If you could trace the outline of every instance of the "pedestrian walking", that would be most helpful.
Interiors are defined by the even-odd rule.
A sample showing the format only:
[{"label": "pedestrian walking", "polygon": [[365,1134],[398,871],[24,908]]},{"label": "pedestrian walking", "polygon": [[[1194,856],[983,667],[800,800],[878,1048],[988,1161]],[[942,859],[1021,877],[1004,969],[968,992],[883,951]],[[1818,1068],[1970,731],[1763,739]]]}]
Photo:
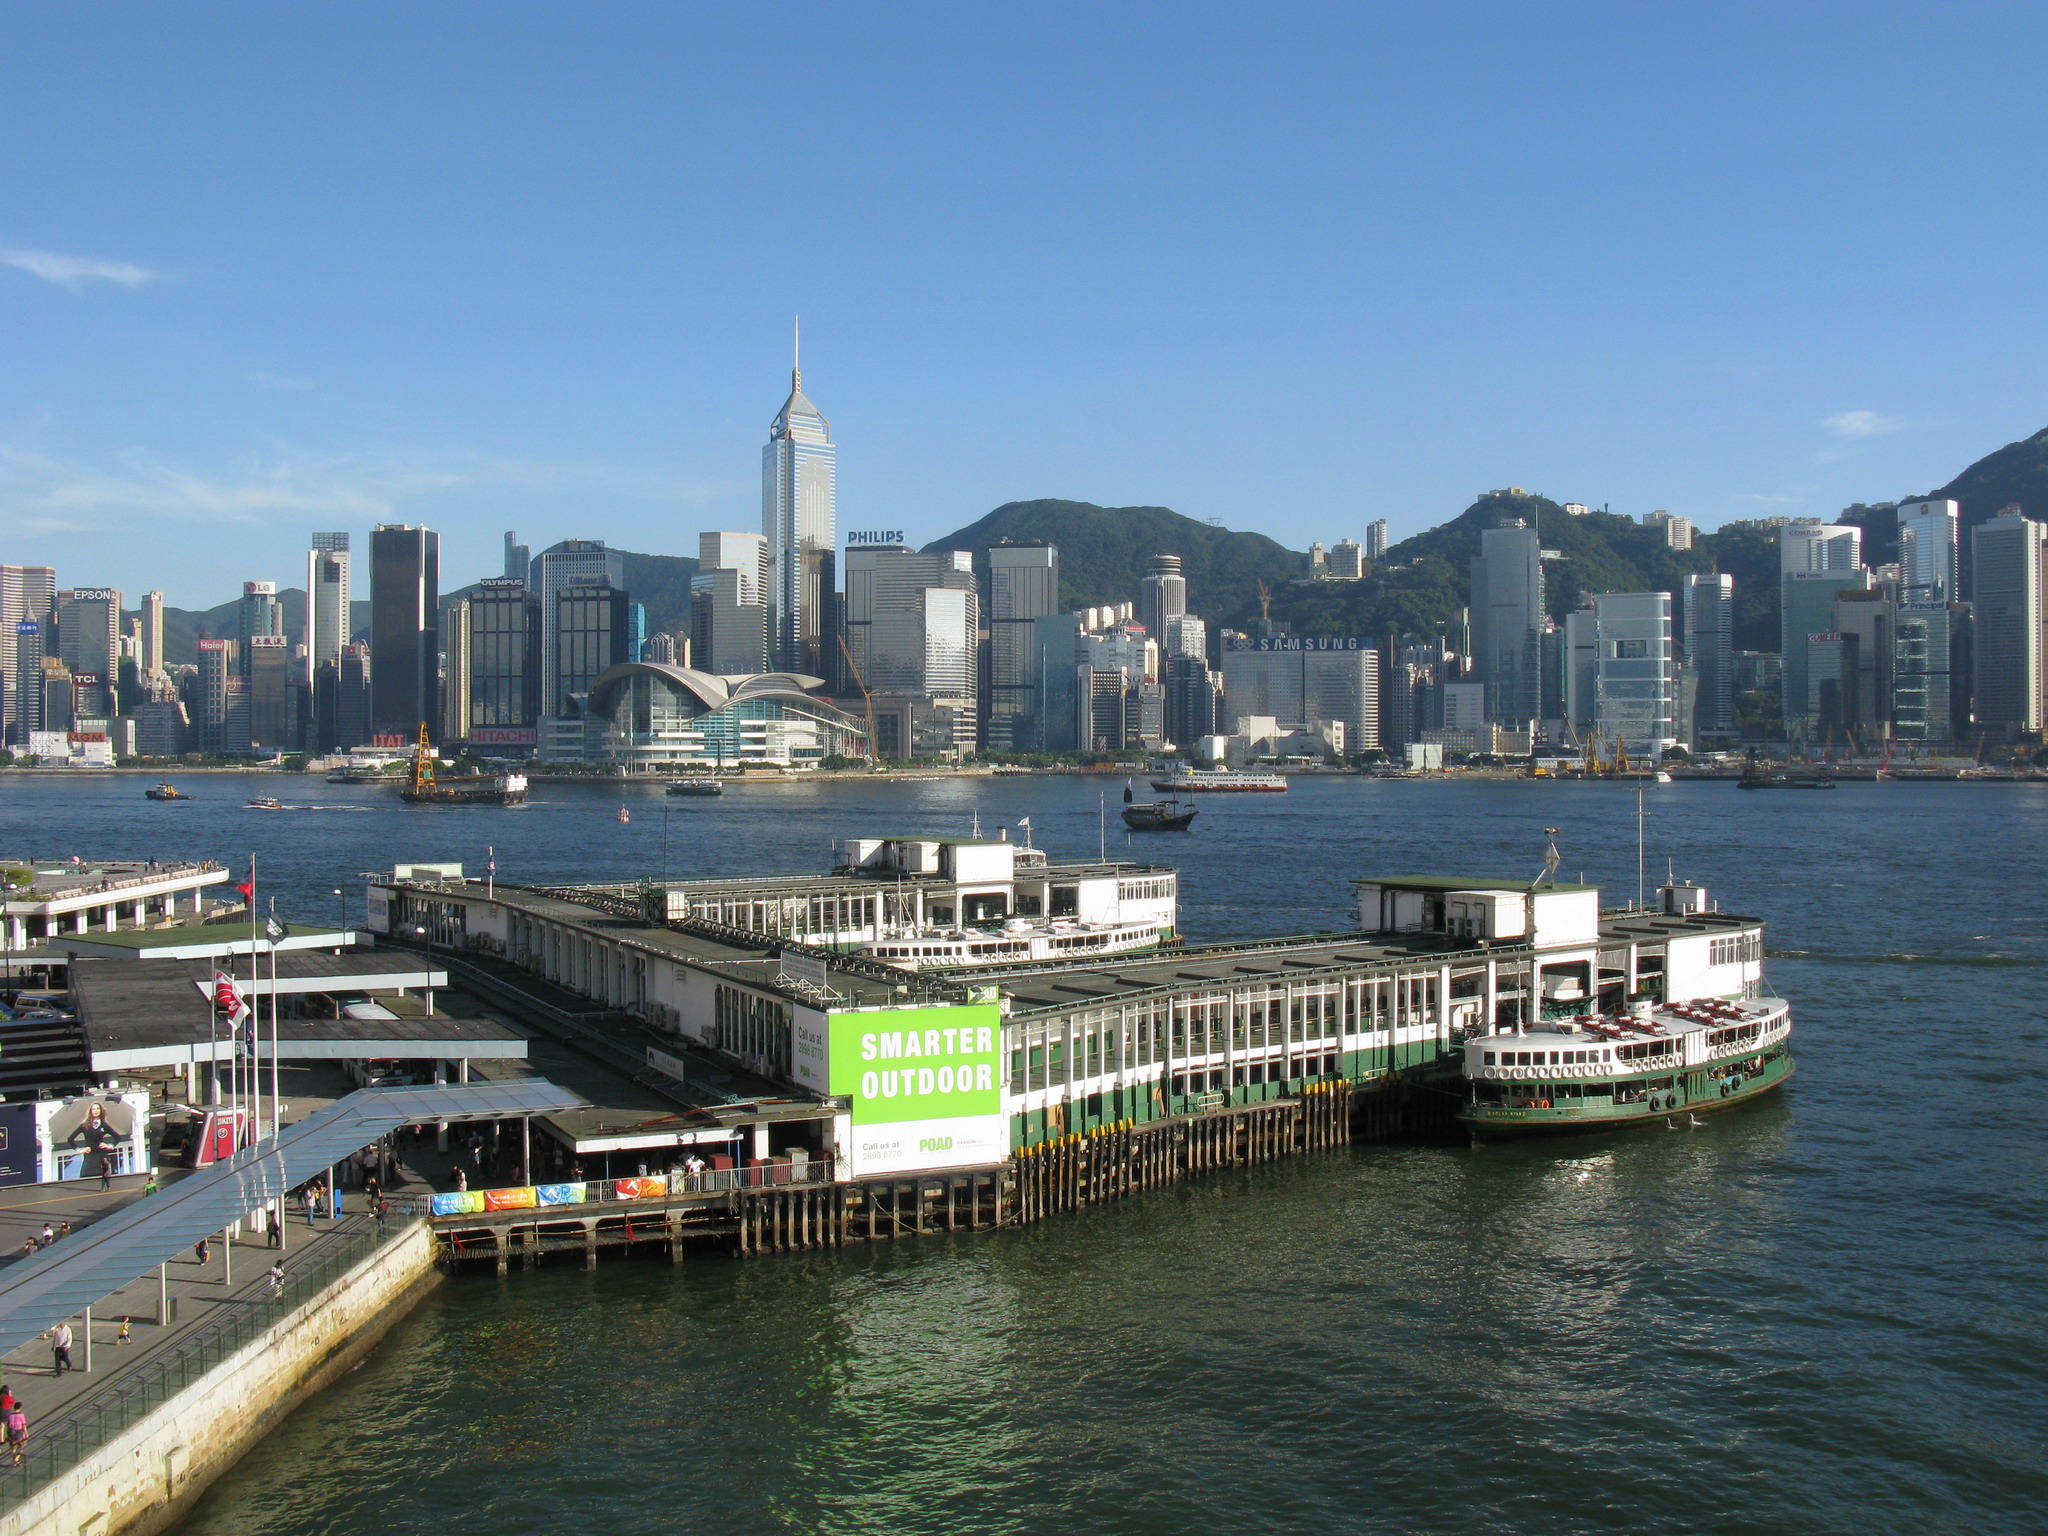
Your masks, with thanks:
[{"label": "pedestrian walking", "polygon": [[11,1464],[15,1466],[21,1465],[28,1438],[28,1426],[25,1414],[20,1404],[16,1404],[4,1413],[5,1438],[11,1455]]},{"label": "pedestrian walking", "polygon": [[195,1246],[195,1255],[197,1263],[202,1266],[208,1263],[210,1256],[210,1240],[203,1237]]},{"label": "pedestrian walking", "polygon": [[151,1196],[159,1192],[160,1187],[155,1173],[152,1168],[147,1177],[141,1193],[145,1196]]},{"label": "pedestrian walking", "polygon": [[129,1317],[124,1316],[120,1322],[115,1341],[119,1345],[127,1345],[132,1343],[131,1321]]},{"label": "pedestrian walking", "polygon": [[0,1415],[4,1415],[16,1406],[18,1401],[5,1383],[0,1383]]},{"label": "pedestrian walking", "polygon": [[265,1274],[271,1300],[282,1300],[283,1294],[284,1271],[281,1258],[275,1261]]},{"label": "pedestrian walking", "polygon": [[467,1192],[468,1184],[466,1172],[458,1166],[455,1171],[455,1185],[457,1193]]},{"label": "pedestrian walking", "polygon": [[73,1344],[73,1332],[68,1322],[63,1322],[51,1331],[49,1335],[53,1351],[53,1374],[60,1377],[66,1371],[73,1368],[70,1354]]}]

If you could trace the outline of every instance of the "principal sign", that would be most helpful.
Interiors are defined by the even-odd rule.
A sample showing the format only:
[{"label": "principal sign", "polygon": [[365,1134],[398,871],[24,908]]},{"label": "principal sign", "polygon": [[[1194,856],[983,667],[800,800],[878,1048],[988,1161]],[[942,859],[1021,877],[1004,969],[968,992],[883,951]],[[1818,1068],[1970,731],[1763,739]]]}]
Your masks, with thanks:
[{"label": "principal sign", "polygon": [[1248,652],[1359,651],[1377,649],[1377,641],[1364,637],[1303,637],[1279,636],[1262,638],[1244,637],[1229,639],[1224,646],[1227,651]]},{"label": "principal sign", "polygon": [[953,1007],[888,1009],[829,1013],[829,1092],[851,1100],[852,1146],[847,1149],[853,1176],[983,1165],[1002,1160],[1008,1153],[1007,1125],[1001,1109],[1000,1008],[992,1003]]}]

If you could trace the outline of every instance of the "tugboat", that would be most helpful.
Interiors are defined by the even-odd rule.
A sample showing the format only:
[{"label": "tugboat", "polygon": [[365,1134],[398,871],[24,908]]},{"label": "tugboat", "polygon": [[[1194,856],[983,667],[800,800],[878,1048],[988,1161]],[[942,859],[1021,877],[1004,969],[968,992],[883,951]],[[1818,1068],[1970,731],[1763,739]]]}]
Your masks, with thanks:
[{"label": "tugboat", "polygon": [[670,796],[721,796],[724,789],[723,781],[716,779],[695,778],[669,781],[665,787],[665,793]]},{"label": "tugboat", "polygon": [[1746,790],[1785,789],[1831,790],[1837,788],[1837,781],[1833,776],[1812,771],[1799,772],[1788,769],[1781,770],[1753,761],[1746,766],[1739,782],[1739,788]]},{"label": "tugboat", "polygon": [[145,790],[146,798],[153,801],[174,801],[189,800],[193,798],[179,790],[168,782],[161,781],[155,786]]},{"label": "tugboat", "polygon": [[436,778],[436,761],[429,741],[427,725],[421,722],[407,786],[400,791],[400,799],[410,804],[488,805],[509,806],[524,803],[527,791],[527,779],[522,774],[476,775],[441,781]]},{"label": "tugboat", "polygon": [[1124,793],[1125,803],[1120,814],[1128,827],[1136,831],[1187,831],[1197,813],[1192,805],[1183,808],[1178,799],[1170,797],[1164,801],[1134,803],[1132,788],[1128,782]]}]

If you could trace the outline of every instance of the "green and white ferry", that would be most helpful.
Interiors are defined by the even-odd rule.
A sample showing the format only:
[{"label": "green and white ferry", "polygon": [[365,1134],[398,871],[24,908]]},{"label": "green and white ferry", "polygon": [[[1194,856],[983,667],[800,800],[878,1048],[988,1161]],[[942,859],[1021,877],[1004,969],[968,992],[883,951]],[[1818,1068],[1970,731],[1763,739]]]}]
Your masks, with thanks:
[{"label": "green and white ferry", "polygon": [[[1662,911],[1613,913],[1603,925],[1602,986],[1578,987],[1546,963],[1540,1009],[1509,1010],[1491,1031],[1469,1035],[1462,1045],[1466,1101],[1458,1116],[1475,1142],[1644,1126],[1681,1126],[1768,1094],[1792,1075],[1790,1004],[1770,994],[1762,978],[1763,924],[1709,911],[1705,892],[1697,886],[1674,884],[1662,889]],[[1653,970],[1624,963],[1661,939],[1662,957]],[[1631,940],[1626,953],[1615,942]]]}]

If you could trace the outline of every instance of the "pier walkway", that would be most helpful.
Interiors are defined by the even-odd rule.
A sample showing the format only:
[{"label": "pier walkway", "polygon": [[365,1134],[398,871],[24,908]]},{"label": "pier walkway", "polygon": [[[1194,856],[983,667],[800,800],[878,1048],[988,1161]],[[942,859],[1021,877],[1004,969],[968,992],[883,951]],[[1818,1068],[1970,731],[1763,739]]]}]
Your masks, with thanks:
[{"label": "pier walkway", "polygon": [[[283,1258],[286,1276],[282,1299],[272,1297],[265,1273],[280,1251],[248,1227],[232,1246],[216,1240],[203,1266],[192,1252],[167,1263],[162,1281],[155,1272],[139,1278],[93,1307],[90,1325],[74,1322],[73,1369],[58,1377],[49,1343],[39,1338],[14,1349],[0,1364],[0,1378],[25,1405],[30,1442],[23,1466],[12,1468],[0,1454],[0,1508],[16,1503],[233,1354],[283,1312],[312,1297],[413,1219],[392,1216],[385,1234],[368,1214],[309,1220],[296,1206],[287,1217]],[[33,1206],[34,1230],[40,1230],[42,1211],[81,1201],[80,1189],[47,1206]],[[140,1197],[141,1177],[115,1181],[134,1186],[120,1193],[122,1206]],[[24,1205],[0,1206],[0,1222],[11,1229]],[[117,1343],[122,1317],[130,1318],[131,1342]],[[66,1186],[26,1185],[21,1192],[46,1194]],[[168,1319],[159,1321],[159,1306],[168,1302]]]}]

